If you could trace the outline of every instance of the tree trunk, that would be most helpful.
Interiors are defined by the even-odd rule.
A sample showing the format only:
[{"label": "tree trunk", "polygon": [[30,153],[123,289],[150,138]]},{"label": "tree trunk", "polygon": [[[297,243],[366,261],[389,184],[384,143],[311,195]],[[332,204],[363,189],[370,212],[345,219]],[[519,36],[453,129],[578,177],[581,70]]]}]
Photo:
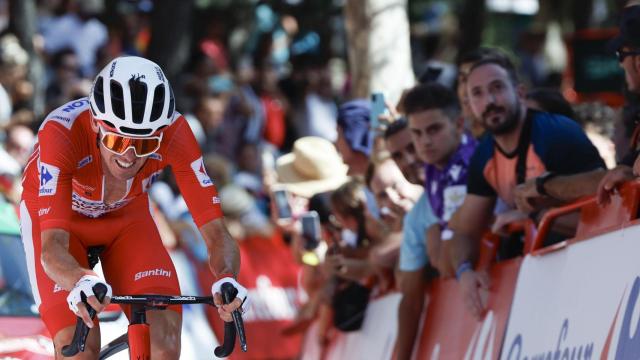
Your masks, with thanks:
[{"label": "tree trunk", "polygon": [[403,90],[412,86],[415,80],[411,64],[411,55],[409,39],[409,27],[407,15],[407,0],[347,0],[344,10],[348,44],[349,48],[349,61],[352,85],[351,97],[366,98],[373,92],[383,92],[388,100],[393,104],[397,102]]},{"label": "tree trunk", "polygon": [[458,53],[458,59],[465,54],[477,48],[481,45],[483,29],[485,25],[486,11],[486,7],[485,0],[464,0],[458,18],[460,32],[459,36]]},{"label": "tree trunk", "polygon": [[37,118],[43,115],[44,107],[44,93],[46,84],[44,82],[44,68],[40,57],[36,54],[33,41],[36,30],[37,17],[36,4],[36,0],[10,0],[9,5],[9,11],[10,17],[9,27],[10,31],[14,33],[18,39],[20,44],[29,55],[28,74],[28,80],[34,85],[34,95],[28,105]]},{"label": "tree trunk", "polygon": [[152,33],[147,55],[150,59],[160,65],[168,79],[174,82],[184,67],[189,58],[193,4],[193,0],[162,0],[154,3],[154,7],[151,19]]}]

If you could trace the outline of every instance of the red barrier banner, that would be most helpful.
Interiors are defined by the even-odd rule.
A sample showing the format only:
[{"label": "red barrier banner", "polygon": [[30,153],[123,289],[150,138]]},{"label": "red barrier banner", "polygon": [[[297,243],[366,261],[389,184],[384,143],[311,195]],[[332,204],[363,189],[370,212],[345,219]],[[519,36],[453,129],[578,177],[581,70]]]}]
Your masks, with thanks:
[{"label": "red barrier banner", "polygon": [[502,342],[508,319],[522,258],[516,258],[493,265],[489,272],[491,280],[488,302],[488,309],[481,321],[475,319],[464,304],[457,281],[453,279],[444,280],[436,279],[432,284],[429,291],[430,300],[428,304],[421,337],[418,346],[416,359],[497,359],[500,353]]}]

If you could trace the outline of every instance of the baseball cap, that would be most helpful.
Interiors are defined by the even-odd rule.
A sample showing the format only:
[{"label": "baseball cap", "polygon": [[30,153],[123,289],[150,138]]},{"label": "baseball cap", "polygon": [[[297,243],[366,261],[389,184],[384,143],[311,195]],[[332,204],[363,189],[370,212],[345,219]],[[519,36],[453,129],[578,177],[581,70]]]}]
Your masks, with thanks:
[{"label": "baseball cap", "polygon": [[363,99],[356,99],[345,103],[340,106],[338,110],[337,123],[342,130],[345,139],[349,146],[353,151],[357,151],[369,156],[372,148],[372,141],[370,133],[370,110],[371,106],[370,101]]},{"label": "baseball cap", "polygon": [[640,5],[636,5],[625,7],[622,11],[619,26],[619,34],[610,41],[607,45],[608,50],[613,52],[626,45],[631,47],[640,48]]}]

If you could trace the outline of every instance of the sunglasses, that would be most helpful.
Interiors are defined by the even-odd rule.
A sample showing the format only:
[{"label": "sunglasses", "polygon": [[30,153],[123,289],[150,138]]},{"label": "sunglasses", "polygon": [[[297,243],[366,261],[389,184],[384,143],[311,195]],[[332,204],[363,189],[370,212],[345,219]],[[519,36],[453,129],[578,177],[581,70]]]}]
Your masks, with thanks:
[{"label": "sunglasses", "polygon": [[162,138],[162,133],[158,136],[139,138],[128,137],[105,130],[100,126],[100,141],[105,148],[111,152],[118,155],[123,155],[129,148],[133,148],[134,152],[137,157],[144,157],[153,154],[159,149]]},{"label": "sunglasses", "polygon": [[640,51],[636,50],[637,51],[631,51],[620,50],[616,51],[616,56],[619,62],[622,63],[627,56],[638,55],[640,55]]}]

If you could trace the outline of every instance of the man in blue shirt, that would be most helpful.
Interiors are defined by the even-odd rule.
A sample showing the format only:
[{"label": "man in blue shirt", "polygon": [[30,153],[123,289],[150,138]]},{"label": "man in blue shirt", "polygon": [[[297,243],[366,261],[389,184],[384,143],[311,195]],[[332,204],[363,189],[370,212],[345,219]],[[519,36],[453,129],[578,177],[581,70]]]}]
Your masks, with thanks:
[{"label": "man in blue shirt", "polygon": [[471,67],[467,81],[470,106],[489,134],[481,140],[471,160],[468,179],[468,193],[456,216],[456,221],[452,227],[455,233],[452,243],[452,259],[465,303],[474,316],[479,318],[483,315],[486,304],[482,295],[488,293],[488,279],[485,274],[474,271],[472,262],[477,255],[479,240],[493,217],[493,208],[498,197],[511,207],[517,207],[524,213],[530,212],[534,204],[530,199],[553,198],[557,201],[567,201],[573,196],[583,195],[584,189],[574,184],[575,176],[598,174],[605,166],[596,149],[576,123],[565,117],[531,110],[526,108],[524,87],[520,84],[512,62],[506,56],[482,59]]}]

